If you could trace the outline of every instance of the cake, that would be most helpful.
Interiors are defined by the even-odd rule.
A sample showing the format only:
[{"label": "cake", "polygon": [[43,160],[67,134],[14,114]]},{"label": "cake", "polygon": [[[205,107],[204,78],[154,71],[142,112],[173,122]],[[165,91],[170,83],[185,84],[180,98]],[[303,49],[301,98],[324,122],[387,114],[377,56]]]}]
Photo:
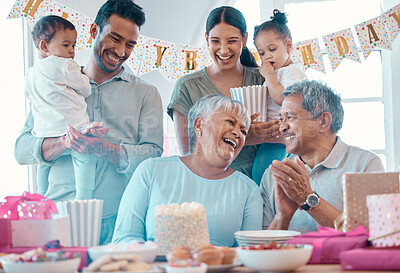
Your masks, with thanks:
[{"label": "cake", "polygon": [[155,208],[155,242],[158,246],[159,254],[164,255],[179,247],[187,247],[194,249],[199,247],[205,244],[209,244],[209,235],[204,205],[194,202],[189,203],[185,202],[180,205],[175,203],[168,205],[160,205]]}]

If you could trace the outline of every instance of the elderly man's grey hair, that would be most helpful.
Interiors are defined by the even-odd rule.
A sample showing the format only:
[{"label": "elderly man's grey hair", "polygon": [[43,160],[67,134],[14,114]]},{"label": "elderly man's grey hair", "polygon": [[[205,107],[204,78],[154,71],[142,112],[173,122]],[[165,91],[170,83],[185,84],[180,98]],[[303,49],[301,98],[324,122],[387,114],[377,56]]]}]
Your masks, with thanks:
[{"label": "elderly man's grey hair", "polygon": [[[251,122],[249,114],[247,110],[240,102],[236,101],[224,96],[220,95],[208,95],[203,97],[194,104],[190,109],[188,116],[189,147],[190,154],[194,151],[195,141],[194,122],[197,117],[207,118],[211,116],[218,112],[224,111],[225,112],[232,112],[236,113],[239,117],[244,119],[247,131],[249,127]],[[215,126],[219,126],[217,123]]]},{"label": "elderly man's grey hair", "polygon": [[342,105],[340,95],[333,91],[330,87],[323,83],[319,81],[311,80],[313,81],[305,80],[304,81],[296,83],[288,87],[284,90],[282,94],[284,98],[291,95],[301,95],[303,99],[302,107],[310,113],[312,118],[315,119],[319,116],[324,112],[329,112],[332,116],[332,122],[330,126],[331,131],[334,133],[338,132],[342,127],[344,115],[344,111]]}]

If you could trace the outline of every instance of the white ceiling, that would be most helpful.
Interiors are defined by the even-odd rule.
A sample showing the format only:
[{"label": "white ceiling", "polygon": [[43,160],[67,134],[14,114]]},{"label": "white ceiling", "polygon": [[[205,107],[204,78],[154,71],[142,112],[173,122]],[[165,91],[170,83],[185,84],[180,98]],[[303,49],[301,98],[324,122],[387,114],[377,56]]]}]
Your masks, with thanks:
[{"label": "white ceiling", "polygon": [[[205,41],[204,36],[206,19],[209,13],[213,8],[224,5],[233,5],[237,0],[149,0],[148,0],[135,0],[135,2],[144,9],[146,16],[146,22],[141,30],[140,34],[175,43],[191,44],[198,46],[205,46]],[[98,1],[92,0],[85,1],[79,0],[57,0],[71,8],[76,10],[90,17],[95,18],[98,10],[105,0]]]}]

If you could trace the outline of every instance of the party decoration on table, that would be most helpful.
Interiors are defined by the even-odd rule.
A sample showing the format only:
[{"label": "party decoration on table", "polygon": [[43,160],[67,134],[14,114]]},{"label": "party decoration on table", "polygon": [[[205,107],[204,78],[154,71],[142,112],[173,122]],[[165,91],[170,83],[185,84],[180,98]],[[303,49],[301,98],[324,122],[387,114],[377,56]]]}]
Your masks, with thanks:
[{"label": "party decoration on table", "polygon": [[391,247],[400,246],[400,193],[390,193],[392,194],[387,194],[367,195],[367,204],[369,216],[370,234],[370,240],[373,246],[378,247]]},{"label": "party decoration on table", "polygon": [[231,88],[230,91],[233,100],[237,100],[246,107],[251,115],[258,112],[260,114],[256,121],[267,121],[267,101],[268,91],[266,86],[255,85],[251,86],[241,87],[235,88]]},{"label": "party decoration on table", "polygon": [[395,172],[389,173],[348,173],[343,175],[343,211],[342,215],[343,223],[343,231],[349,231],[361,225],[362,225],[369,230],[369,225],[368,210],[366,205],[367,195],[399,192],[399,173]]},{"label": "party decoration on table", "polygon": [[374,271],[378,272],[400,270],[400,249],[392,248],[372,248],[362,248],[351,250],[345,251],[340,254],[340,262],[342,270],[359,270]]},{"label": "party decoration on table", "polygon": [[295,237],[285,242],[288,244],[313,244],[313,251],[310,259],[308,263],[311,264],[336,264],[340,262],[340,253],[347,250],[368,247],[368,232],[362,225],[353,230],[348,232],[341,232],[335,229],[328,227],[319,227],[317,231],[312,231]]},{"label": "party decoration on table", "polygon": [[345,58],[361,63],[361,60],[360,60],[357,46],[356,46],[354,38],[350,28],[344,30],[323,36],[323,38],[327,52],[331,65],[333,72],[338,67],[344,58]]},{"label": "party decoration on table", "polygon": [[32,194],[26,191],[20,196],[9,196],[5,197],[5,202],[0,204],[0,217],[13,220],[30,220],[51,219],[53,214],[58,212],[56,207],[53,201],[39,194]]},{"label": "party decoration on table", "polygon": [[197,248],[205,244],[209,244],[209,235],[207,222],[204,205],[194,202],[189,203],[185,202],[180,205],[175,203],[167,205],[163,204],[155,207],[155,242],[158,246],[159,255],[160,254],[164,255],[176,248],[182,246],[192,248]]},{"label": "party decoration on table", "polygon": [[101,224],[101,220],[103,209],[103,200],[92,199],[88,200],[79,200],[77,201],[73,200],[69,201],[57,202],[57,207],[59,211],[59,215],[64,216],[70,216],[70,224],[71,246],[85,247],[94,246],[98,245],[99,243]]},{"label": "party decoration on table", "polygon": [[[192,45],[172,43],[167,41],[162,41],[156,38],[141,36],[139,41],[130,57],[126,63],[138,76],[157,69],[168,79],[174,80],[184,75],[200,70],[212,62],[207,48]],[[25,18],[31,27],[42,17],[46,15],[58,15],[72,22],[78,30],[77,50],[83,50],[91,48],[92,42],[89,32],[93,19],[56,1],[48,0],[16,0],[8,15],[7,19],[18,18]],[[400,3],[377,17],[355,25],[355,29],[365,60],[377,46],[391,51],[391,46],[400,31]],[[359,62],[359,48],[354,48],[354,40],[351,29],[347,29],[323,36],[326,50],[334,72],[340,64],[343,58],[350,59]],[[295,44],[293,54],[294,61],[304,65],[305,69],[314,69],[325,74],[325,68],[318,39],[305,40]],[[250,49],[259,64],[260,59],[255,49]]]}]

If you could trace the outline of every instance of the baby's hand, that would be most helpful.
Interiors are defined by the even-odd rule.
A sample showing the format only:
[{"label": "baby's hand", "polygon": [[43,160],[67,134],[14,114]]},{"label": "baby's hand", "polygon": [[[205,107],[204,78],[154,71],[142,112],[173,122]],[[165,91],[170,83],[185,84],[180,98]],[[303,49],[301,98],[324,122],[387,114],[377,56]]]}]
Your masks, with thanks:
[{"label": "baby's hand", "polygon": [[261,65],[260,69],[260,72],[264,77],[265,78],[270,75],[274,75],[274,69],[271,63],[269,62],[265,62]]}]

